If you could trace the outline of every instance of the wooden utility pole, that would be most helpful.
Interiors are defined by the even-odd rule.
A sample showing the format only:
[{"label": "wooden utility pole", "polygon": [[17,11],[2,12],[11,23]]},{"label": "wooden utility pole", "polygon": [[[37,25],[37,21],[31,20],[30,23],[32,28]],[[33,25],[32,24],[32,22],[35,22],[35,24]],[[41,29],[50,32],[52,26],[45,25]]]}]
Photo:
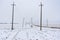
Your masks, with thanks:
[{"label": "wooden utility pole", "polygon": [[42,6],[43,6],[41,1],[40,7],[41,5],[41,9],[40,18],[40,30],[42,30]]},{"label": "wooden utility pole", "polygon": [[47,20],[47,28],[48,26],[48,18]]},{"label": "wooden utility pole", "polygon": [[33,19],[31,17],[31,27],[33,27]]},{"label": "wooden utility pole", "polygon": [[23,18],[22,27],[23,28],[25,24],[25,18]]},{"label": "wooden utility pole", "polygon": [[14,24],[13,26],[14,20],[14,7],[15,5],[13,1],[12,8],[12,25],[11,30],[15,29],[13,28]]}]

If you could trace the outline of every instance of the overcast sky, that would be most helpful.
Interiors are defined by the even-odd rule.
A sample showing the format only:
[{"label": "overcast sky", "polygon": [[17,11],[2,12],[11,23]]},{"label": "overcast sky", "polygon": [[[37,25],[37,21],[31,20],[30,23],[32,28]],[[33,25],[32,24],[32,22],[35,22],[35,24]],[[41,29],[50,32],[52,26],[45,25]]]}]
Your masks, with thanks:
[{"label": "overcast sky", "polygon": [[[33,18],[33,22],[36,23],[38,23],[40,18],[40,6],[39,6],[41,1],[39,0],[14,0],[15,4],[16,4],[15,8],[15,12],[14,17],[15,15],[14,20],[14,22],[18,22],[21,23],[23,18],[24,18],[24,16],[26,21],[30,21],[31,17]],[[56,23],[60,24],[60,0],[42,0],[43,2],[43,23],[46,23],[47,19],[49,23],[53,23],[54,25],[54,23],[58,24]],[[0,0],[0,22],[11,22],[12,10],[12,6],[11,5],[13,2],[13,0]]]}]

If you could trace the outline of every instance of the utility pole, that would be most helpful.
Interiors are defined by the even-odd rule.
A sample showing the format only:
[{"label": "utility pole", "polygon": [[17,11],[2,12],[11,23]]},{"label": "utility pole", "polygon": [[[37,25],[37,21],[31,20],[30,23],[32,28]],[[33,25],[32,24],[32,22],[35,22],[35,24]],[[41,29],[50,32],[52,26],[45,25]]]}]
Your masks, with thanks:
[{"label": "utility pole", "polygon": [[31,17],[31,29],[33,26],[33,19]]},{"label": "utility pole", "polygon": [[14,24],[13,26],[14,20],[14,7],[15,5],[13,1],[12,8],[12,25],[11,30],[15,29],[13,28]]},{"label": "utility pole", "polygon": [[41,5],[41,9],[40,18],[40,30],[42,30],[42,6],[43,6],[41,1],[40,7]]},{"label": "utility pole", "polygon": [[48,26],[48,18],[47,20],[47,28]]},{"label": "utility pole", "polygon": [[25,22],[25,18],[23,18],[22,27],[23,29]]}]

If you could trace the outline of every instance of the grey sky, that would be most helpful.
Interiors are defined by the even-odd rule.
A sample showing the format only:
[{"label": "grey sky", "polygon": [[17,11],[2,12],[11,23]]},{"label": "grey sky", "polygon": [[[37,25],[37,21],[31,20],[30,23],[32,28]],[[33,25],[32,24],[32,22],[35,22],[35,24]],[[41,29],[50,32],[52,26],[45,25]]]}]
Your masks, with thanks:
[{"label": "grey sky", "polygon": [[[22,22],[22,18],[25,17],[26,19],[26,21],[30,21],[31,16],[32,17],[35,24],[37,22],[38,23],[39,22],[40,14],[40,9],[39,5],[41,1],[39,0],[14,0],[15,4],[16,4],[15,9],[15,18],[14,22],[18,22],[21,23]],[[59,20],[60,16],[60,7],[59,3],[60,5],[60,0],[43,0],[43,23],[46,23],[47,18],[48,19],[49,23],[54,23],[52,24],[56,23],[60,23],[60,18]],[[13,2],[13,0],[0,0],[0,22],[11,22],[11,17],[12,11],[11,13],[12,9],[12,6],[11,5]]]}]

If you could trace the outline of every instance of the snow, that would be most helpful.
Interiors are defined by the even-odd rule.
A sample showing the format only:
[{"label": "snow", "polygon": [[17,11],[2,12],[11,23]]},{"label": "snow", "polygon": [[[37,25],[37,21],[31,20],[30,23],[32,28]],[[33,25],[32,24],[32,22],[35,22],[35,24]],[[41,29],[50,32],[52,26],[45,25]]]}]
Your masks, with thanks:
[{"label": "snow", "polygon": [[46,28],[42,28],[42,29],[40,32],[39,27],[35,27],[35,26],[32,28],[28,27],[24,28],[21,28],[18,30],[19,29],[9,30],[4,29],[6,30],[0,30],[0,40],[60,40],[60,29],[56,29]]}]

